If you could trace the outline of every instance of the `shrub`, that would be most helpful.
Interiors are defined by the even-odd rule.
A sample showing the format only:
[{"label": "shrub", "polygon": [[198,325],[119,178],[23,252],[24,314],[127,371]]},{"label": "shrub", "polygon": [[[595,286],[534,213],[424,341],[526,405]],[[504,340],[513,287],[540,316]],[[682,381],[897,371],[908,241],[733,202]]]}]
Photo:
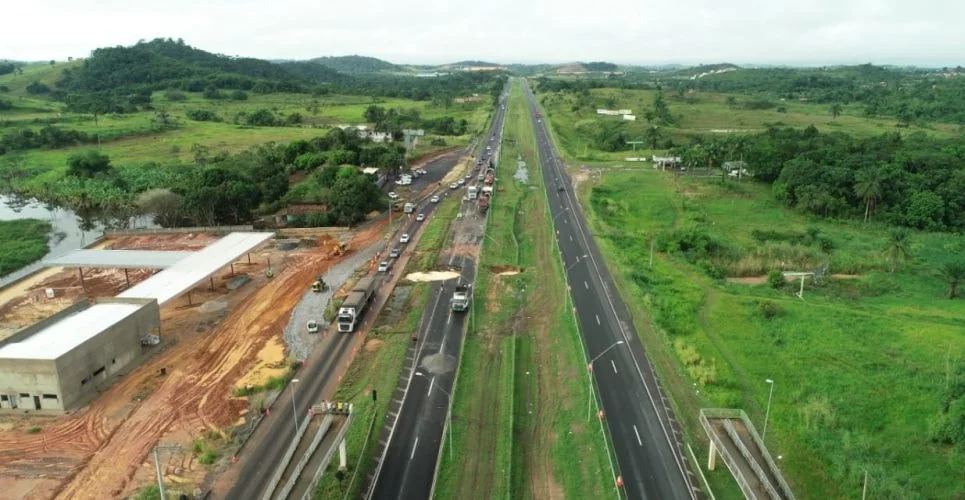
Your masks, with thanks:
[{"label": "shrub", "polygon": [[166,100],[173,102],[182,101],[187,100],[187,95],[179,90],[173,89],[165,92],[164,96]]},{"label": "shrub", "polygon": [[27,433],[31,434],[35,434],[40,432],[41,431],[41,427],[37,426],[31,426],[27,431]]},{"label": "shrub", "polygon": [[200,464],[207,465],[212,465],[216,461],[218,457],[218,453],[214,450],[208,449],[203,453],[199,456],[198,460]]},{"label": "shrub", "polygon": [[780,271],[775,269],[770,271],[767,276],[767,282],[769,286],[775,289],[779,289],[785,286],[786,282],[783,273]]},{"label": "shrub", "polygon": [[430,144],[432,146],[446,146],[447,142],[442,138],[437,138],[439,137],[431,139]]},{"label": "shrub", "polygon": [[779,303],[772,301],[760,301],[758,304],[758,312],[765,320],[770,320],[785,314],[785,310]]},{"label": "shrub", "polygon": [[186,114],[189,119],[196,121],[203,121],[218,122],[222,121],[220,117],[214,112],[210,110],[198,109],[187,110]]},{"label": "shrub", "polygon": [[230,93],[229,99],[233,100],[240,101],[248,99],[248,94],[241,90],[235,90]]}]

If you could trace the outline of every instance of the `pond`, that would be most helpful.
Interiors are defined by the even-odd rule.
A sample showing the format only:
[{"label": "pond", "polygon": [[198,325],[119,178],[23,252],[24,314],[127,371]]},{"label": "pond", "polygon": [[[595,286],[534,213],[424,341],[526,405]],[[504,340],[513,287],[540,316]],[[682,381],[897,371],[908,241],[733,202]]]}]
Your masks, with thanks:
[{"label": "pond", "polygon": [[[86,216],[81,216],[71,210],[44,203],[34,199],[27,199],[12,195],[0,195],[0,220],[35,219],[49,221],[53,229],[48,245],[50,250],[44,258],[54,257],[87,245],[101,237],[106,229],[141,228],[156,228],[152,216],[124,217],[117,217],[104,214],[93,213]],[[0,286],[16,280],[39,267],[37,262],[0,278]]]}]

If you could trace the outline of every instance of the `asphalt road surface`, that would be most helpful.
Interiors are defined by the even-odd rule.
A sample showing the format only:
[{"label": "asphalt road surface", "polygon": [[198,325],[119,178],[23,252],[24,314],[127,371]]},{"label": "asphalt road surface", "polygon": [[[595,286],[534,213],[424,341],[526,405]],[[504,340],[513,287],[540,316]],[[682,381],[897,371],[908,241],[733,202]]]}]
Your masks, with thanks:
[{"label": "asphalt road surface", "polygon": [[527,86],[526,94],[533,116],[542,169],[563,262],[581,333],[596,384],[594,391],[602,405],[617,459],[616,469],[624,484],[624,492],[628,498],[656,500],[699,498],[700,494],[682,452],[680,435],[676,432],[671,412],[660,391],[643,347],[589,231],[567,175],[543,119],[535,116],[538,111],[533,96]]},{"label": "asphalt road surface", "polygon": [[[370,499],[428,499],[431,495],[442,442],[450,407],[450,401],[456,369],[468,320],[468,313],[452,313],[449,302],[457,281],[473,283],[475,276],[475,264],[471,257],[450,252],[442,254],[440,264],[461,268],[460,278],[443,281],[433,287],[418,335],[419,343],[416,348],[416,360],[403,395],[398,417],[389,435],[389,440],[380,464],[377,468]],[[476,215],[475,203],[465,202],[462,207],[463,219],[454,224],[454,238],[458,243],[478,245],[482,240],[486,217]],[[497,152],[506,109],[501,107],[496,109],[490,133],[480,141],[480,158],[484,160]],[[493,148],[487,152],[487,144]]]},{"label": "asphalt road surface", "polygon": [[[238,478],[225,498],[243,500],[260,497],[295,434],[293,419],[296,413],[300,421],[307,413],[309,408],[323,399],[323,389],[330,380],[352,344],[353,336],[360,333],[344,334],[330,329],[322,342],[310,356],[296,376],[300,381],[294,388],[297,406],[293,414],[291,387],[285,389],[271,408],[271,413],[255,431],[247,448],[242,455],[241,471]],[[438,159],[428,170],[437,173],[440,179],[458,161],[458,155],[453,155],[444,162]],[[423,222],[418,222],[414,216],[406,222],[404,231],[413,236]],[[425,214],[427,220],[436,205],[424,200],[415,212]],[[396,238],[389,246],[403,247]],[[366,312],[366,318],[371,312]]]}]

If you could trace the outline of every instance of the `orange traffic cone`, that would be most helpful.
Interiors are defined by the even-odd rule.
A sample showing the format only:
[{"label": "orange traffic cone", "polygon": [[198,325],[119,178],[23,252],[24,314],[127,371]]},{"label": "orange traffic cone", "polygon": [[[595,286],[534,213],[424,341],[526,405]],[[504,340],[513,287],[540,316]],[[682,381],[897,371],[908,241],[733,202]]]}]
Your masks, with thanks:
[{"label": "orange traffic cone", "polygon": [[624,483],[622,479],[622,476],[618,476],[616,480],[616,485],[618,488],[622,488],[624,485]]}]

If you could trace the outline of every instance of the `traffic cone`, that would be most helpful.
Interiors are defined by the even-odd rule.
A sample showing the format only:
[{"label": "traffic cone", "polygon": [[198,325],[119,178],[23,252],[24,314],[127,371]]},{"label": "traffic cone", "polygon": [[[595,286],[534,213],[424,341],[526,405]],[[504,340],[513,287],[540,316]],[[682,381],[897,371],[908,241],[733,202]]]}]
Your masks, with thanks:
[{"label": "traffic cone", "polygon": [[266,416],[270,416],[271,413],[270,408],[266,408],[265,410],[265,414]]},{"label": "traffic cone", "polygon": [[231,463],[233,464],[237,463],[237,456],[232,456]]},{"label": "traffic cone", "polygon": [[616,480],[616,485],[618,488],[622,488],[624,485],[624,483],[622,479],[622,476],[618,476]]}]

